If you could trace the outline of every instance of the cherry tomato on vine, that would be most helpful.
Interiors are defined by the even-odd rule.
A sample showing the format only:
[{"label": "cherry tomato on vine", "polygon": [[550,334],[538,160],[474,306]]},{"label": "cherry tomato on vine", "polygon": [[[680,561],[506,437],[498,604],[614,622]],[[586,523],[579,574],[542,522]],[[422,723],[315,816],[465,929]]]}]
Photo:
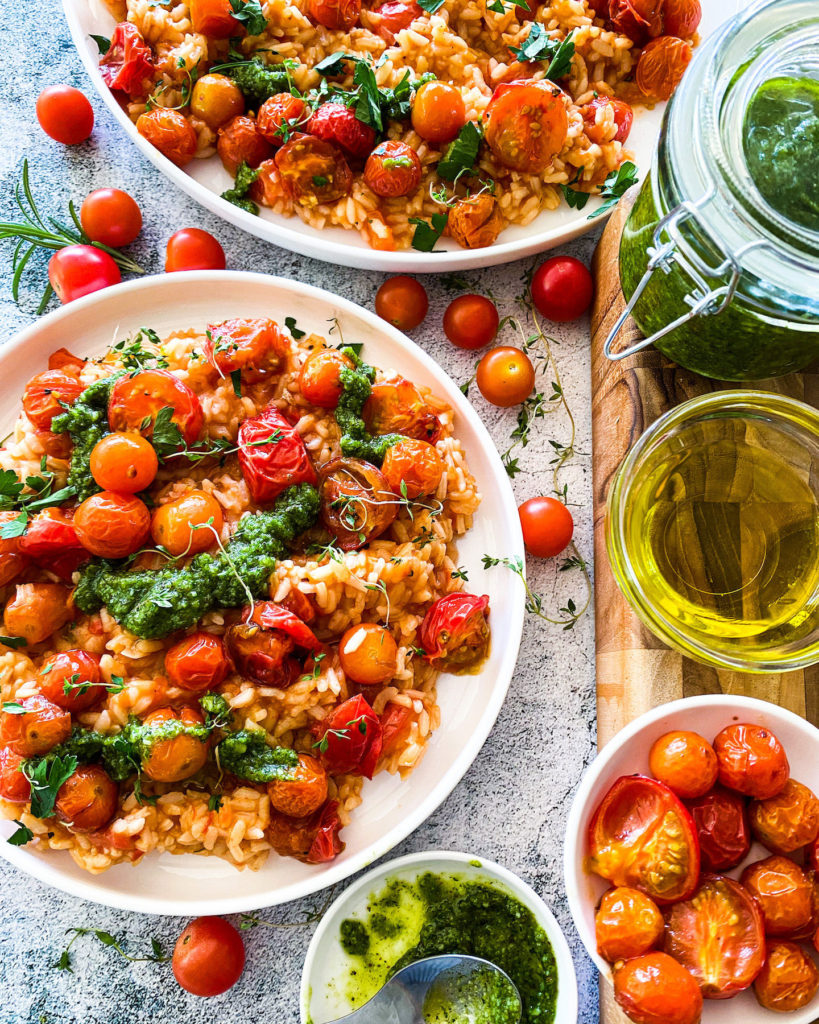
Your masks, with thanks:
[{"label": "cherry tomato on vine", "polygon": [[532,392],[535,380],[535,371],[530,359],[523,351],[514,347],[502,346],[492,349],[483,356],[477,368],[476,381],[479,389],[484,398],[494,405],[505,408],[522,403]]},{"label": "cherry tomato on vine", "polygon": [[426,316],[429,308],[429,300],[424,286],[414,278],[406,275],[399,275],[387,279],[378,289],[375,299],[375,310],[378,315],[402,331],[409,331],[420,325]]},{"label": "cherry tomato on vine", "polygon": [[469,350],[475,350],[485,347],[495,338],[499,325],[499,314],[493,302],[485,296],[474,294],[467,294],[454,299],[446,309],[443,320],[444,331],[448,339],[457,347]]},{"label": "cherry tomato on vine", "polygon": [[555,322],[569,322],[577,319],[584,315],[590,307],[594,291],[593,277],[587,267],[577,259],[567,256],[557,256],[548,260],[539,267],[532,280],[531,287],[532,299],[537,310],[546,318]]},{"label": "cherry tomato on vine", "polygon": [[91,134],[94,124],[93,109],[88,99],[79,89],[66,85],[55,85],[47,87],[40,93],[36,102],[36,116],[41,127],[46,134],[56,141],[66,145],[76,145],[86,140]]},{"label": "cherry tomato on vine", "polygon": [[152,445],[141,434],[113,432],[102,438],[95,446],[91,453],[90,468],[92,476],[101,489],[129,493],[136,493],[146,488],[154,481],[158,468],[158,458]]},{"label": "cherry tomato on vine", "polygon": [[574,527],[573,519],[567,507],[559,500],[546,496],[539,496],[527,500],[518,508],[525,545],[529,553],[538,557],[554,557],[562,552],[568,545],[572,538]]},{"label": "cherry tomato on vine", "polygon": [[142,229],[142,215],[138,205],[131,195],[122,190],[114,188],[102,188],[93,191],[87,195],[81,206],[80,218],[83,229],[91,240],[115,248],[129,244],[136,239]]},{"label": "cherry tomato on vine", "polygon": [[61,303],[68,303],[83,296],[117,283],[121,281],[120,271],[114,259],[107,253],[91,245],[73,244],[56,251],[49,260],[48,269],[49,281]]},{"label": "cherry tomato on vine", "polygon": [[172,965],[175,978],[181,987],[195,995],[209,997],[221,994],[233,986],[242,974],[245,962],[245,952],[241,936],[234,926],[221,917],[200,917],[191,922],[180,935],[173,952]]},{"label": "cherry tomato on vine", "polygon": [[225,269],[226,261],[224,250],[216,238],[208,232],[198,228],[189,227],[181,229],[170,236],[167,242],[166,251],[165,271],[169,273],[190,270]]}]

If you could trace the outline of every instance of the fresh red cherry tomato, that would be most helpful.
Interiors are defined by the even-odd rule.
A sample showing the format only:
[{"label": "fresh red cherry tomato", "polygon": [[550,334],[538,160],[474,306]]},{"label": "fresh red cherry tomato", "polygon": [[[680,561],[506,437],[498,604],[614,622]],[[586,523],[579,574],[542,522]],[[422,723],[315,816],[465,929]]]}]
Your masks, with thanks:
[{"label": "fresh red cherry tomato", "polygon": [[538,557],[554,557],[562,552],[572,540],[574,527],[573,518],[565,505],[557,499],[545,495],[529,499],[518,508],[525,545],[529,553]]},{"label": "fresh red cherry tomato", "polygon": [[409,331],[420,325],[426,316],[429,308],[429,300],[424,286],[414,278],[404,275],[399,275],[387,279],[378,289],[375,299],[375,310],[378,315],[402,331]]},{"label": "fresh red cherry tomato", "polygon": [[190,270],[225,269],[226,261],[224,250],[216,238],[208,232],[198,228],[183,228],[171,235],[166,246],[165,271],[169,273]]},{"label": "fresh red cherry tomato", "polygon": [[382,747],[382,732],[380,720],[364,697],[357,695],[346,700],[314,727],[316,738],[315,749],[329,774],[354,774],[372,778]]},{"label": "fresh red cherry tomato", "polygon": [[590,307],[594,291],[594,285],[591,273],[583,263],[573,257],[557,256],[548,260],[538,268],[532,280],[531,287],[532,299],[537,310],[546,318],[555,322],[569,322],[577,319],[584,315]]},{"label": "fresh red cherry tomato", "polygon": [[114,259],[107,253],[91,245],[73,244],[56,251],[49,260],[48,269],[49,281],[61,303],[67,303],[91,293],[122,281],[120,271]]},{"label": "fresh red cherry tomato", "polygon": [[83,229],[91,240],[115,248],[130,244],[136,239],[142,229],[142,214],[136,201],[125,191],[114,188],[103,188],[91,191],[81,205],[80,218]]},{"label": "fresh red cherry tomato", "polygon": [[492,349],[483,356],[477,368],[476,381],[480,392],[487,401],[499,407],[506,408],[524,402],[534,389],[535,371],[530,359],[522,350],[509,346],[501,346]]},{"label": "fresh red cherry tomato", "polygon": [[94,116],[92,107],[86,96],[79,90],[67,85],[55,85],[47,87],[39,94],[36,104],[36,115],[39,123],[44,132],[56,141],[66,145],[76,145],[86,140],[91,134],[94,124]]},{"label": "fresh red cherry tomato", "polygon": [[241,936],[234,926],[221,917],[200,917],[191,922],[180,935],[173,952],[172,965],[175,978],[181,987],[192,994],[205,997],[216,996],[230,989],[239,979],[243,971],[245,962],[245,952]]},{"label": "fresh red cherry tomato", "polygon": [[475,294],[467,294],[454,299],[446,309],[443,320],[444,331],[448,339],[457,347],[469,350],[475,350],[485,347],[495,338],[499,325],[499,315],[495,304],[487,297]]}]

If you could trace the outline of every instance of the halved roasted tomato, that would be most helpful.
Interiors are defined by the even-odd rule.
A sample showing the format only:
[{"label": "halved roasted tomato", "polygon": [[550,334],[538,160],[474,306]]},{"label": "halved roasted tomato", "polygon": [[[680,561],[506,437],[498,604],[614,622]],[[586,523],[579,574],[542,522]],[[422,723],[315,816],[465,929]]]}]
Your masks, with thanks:
[{"label": "halved roasted tomato", "polygon": [[653,779],[638,775],[622,777],[615,782],[598,806],[589,829],[589,869],[618,886],[630,886],[643,892],[661,905],[685,899],[694,892],[699,874],[700,855],[695,826],[689,812],[669,788]]}]

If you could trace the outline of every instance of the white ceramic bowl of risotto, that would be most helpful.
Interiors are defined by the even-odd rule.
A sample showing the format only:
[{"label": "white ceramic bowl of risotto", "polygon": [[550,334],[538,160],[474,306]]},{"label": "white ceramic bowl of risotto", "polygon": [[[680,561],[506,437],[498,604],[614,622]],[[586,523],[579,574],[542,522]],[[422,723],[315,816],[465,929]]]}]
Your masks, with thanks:
[{"label": "white ceramic bowl of risotto", "polygon": [[437,684],[442,726],[433,734],[424,757],[408,779],[382,773],[364,784],[362,801],[343,833],[347,849],[331,864],[312,866],[271,854],[260,871],[240,870],[216,856],[149,854],[138,865],[119,864],[96,876],[85,872],[64,852],[37,852],[2,841],[16,829],[12,822],[0,822],[0,855],[17,867],[68,893],[112,907],[159,914],[190,915],[233,913],[284,903],[340,882],[382,856],[415,829],[444,801],[474,760],[494,724],[509,685],[519,649],[524,612],[523,587],[502,569],[484,570],[480,558],[485,553],[525,558],[516,502],[496,448],[477,414],[456,386],[427,354],[386,322],[349,301],[297,282],[249,273],[202,271],[151,277],[110,288],[74,302],[39,320],[0,348],[0,365],[5,399],[0,416],[0,437],[6,434],[20,411],[20,398],[28,378],[45,368],[49,354],[65,344],[80,355],[101,355],[111,343],[146,325],[161,335],[234,317],[294,317],[300,328],[326,337],[330,320],[337,319],[346,340],[363,343],[363,357],[382,369],[392,368],[419,384],[428,385],[455,410],[455,436],[460,438],[483,499],[471,529],[459,542],[459,561],[469,572],[469,589],[490,596],[491,653],[479,673],[461,679],[441,675]]}]

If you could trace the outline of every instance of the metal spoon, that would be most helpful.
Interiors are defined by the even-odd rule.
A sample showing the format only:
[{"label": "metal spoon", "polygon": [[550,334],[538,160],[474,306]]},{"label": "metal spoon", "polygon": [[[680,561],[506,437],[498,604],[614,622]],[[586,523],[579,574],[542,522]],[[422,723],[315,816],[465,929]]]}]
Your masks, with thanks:
[{"label": "metal spoon", "polygon": [[428,1021],[451,1021],[455,1024],[474,1024],[495,1019],[480,1014],[492,989],[496,994],[501,986],[508,999],[508,1007],[499,1019],[499,1024],[519,1024],[522,1005],[517,988],[505,972],[487,960],[471,956],[452,954],[427,958],[408,965],[399,971],[362,1007],[330,1024],[424,1024]]}]

